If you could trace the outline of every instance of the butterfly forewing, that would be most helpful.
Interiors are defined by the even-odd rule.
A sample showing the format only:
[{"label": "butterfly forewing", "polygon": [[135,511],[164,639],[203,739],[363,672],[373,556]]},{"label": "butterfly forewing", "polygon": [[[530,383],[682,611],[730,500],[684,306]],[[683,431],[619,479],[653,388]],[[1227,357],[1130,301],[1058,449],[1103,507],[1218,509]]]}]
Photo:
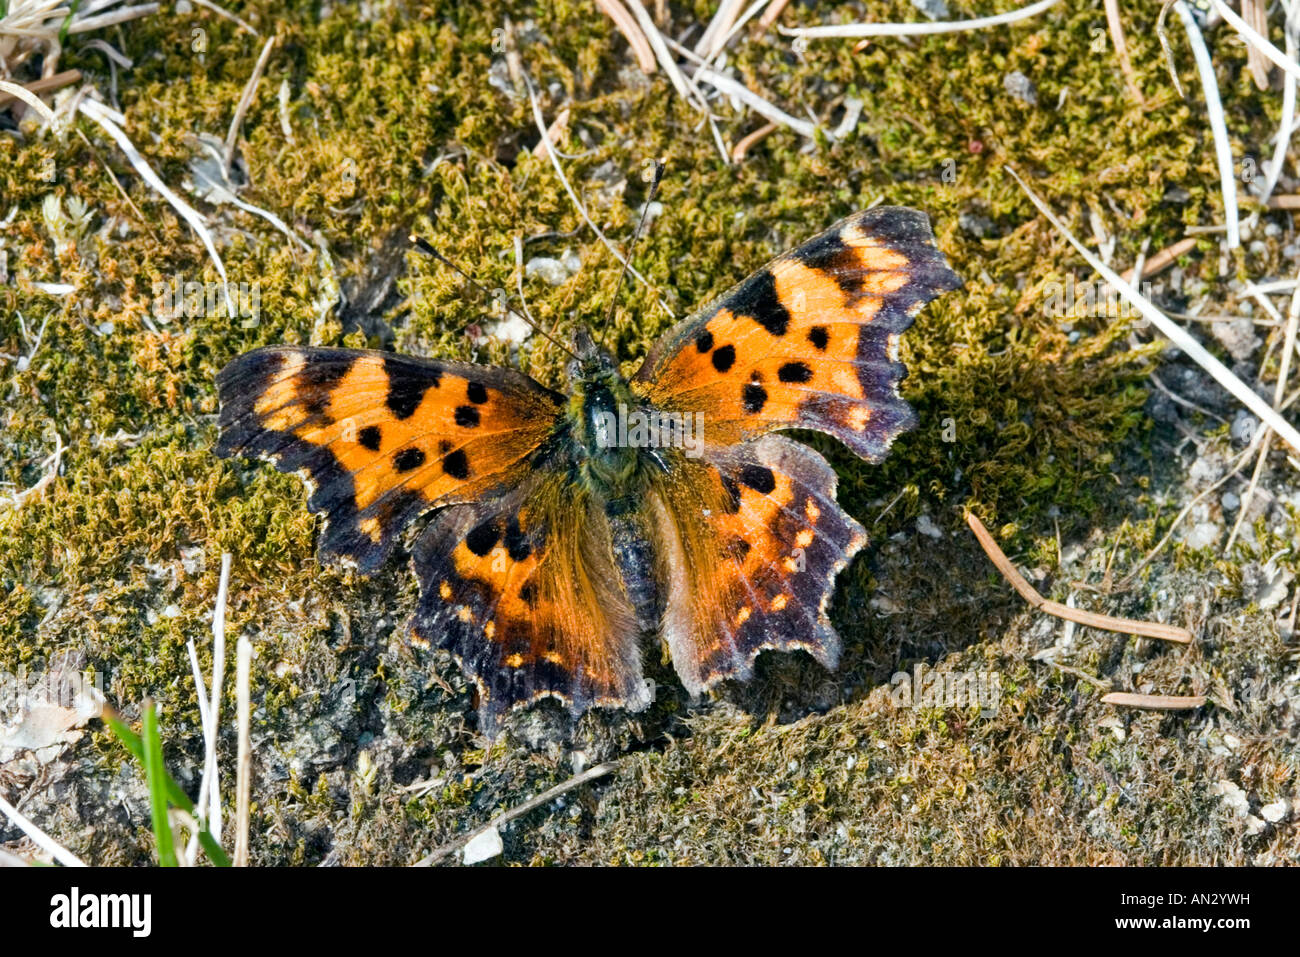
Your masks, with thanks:
[{"label": "butterfly forewing", "polygon": [[327,516],[319,551],[353,560],[363,571],[377,568],[409,522],[432,506],[476,498],[525,468],[528,458],[552,432],[563,399],[518,372],[462,363],[431,361],[372,351],[273,346],[247,353],[225,366],[218,378],[221,406],[218,454],[268,458],[282,471],[302,473],[313,488],[308,507]]},{"label": "butterfly forewing", "polygon": [[882,460],[895,436],[914,425],[915,415],[896,389],[906,370],[896,357],[897,339],[923,304],[961,284],[936,247],[926,215],[905,207],[879,207],[847,218],[808,243],[773,261],[696,315],[671,330],[634,377],[640,389],[658,408],[702,413],[708,440],[727,445],[783,428],[809,428],[828,432],[870,461]]}]

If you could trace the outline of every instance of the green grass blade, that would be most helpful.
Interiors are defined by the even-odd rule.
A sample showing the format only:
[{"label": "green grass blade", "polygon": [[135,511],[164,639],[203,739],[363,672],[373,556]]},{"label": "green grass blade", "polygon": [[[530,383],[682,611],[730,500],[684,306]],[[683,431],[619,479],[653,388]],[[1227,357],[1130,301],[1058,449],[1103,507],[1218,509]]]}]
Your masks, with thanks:
[{"label": "green grass blade", "polygon": [[[143,740],[123,722],[117,714],[110,709],[105,711],[102,717],[112,733],[143,766],[145,762],[145,750]],[[168,802],[197,817],[193,803],[172,776],[164,770],[163,782]],[[215,866],[224,867],[231,866],[230,859],[210,832],[205,828],[199,832],[198,839],[206,854]]]},{"label": "green grass blade", "polygon": [[160,865],[166,867],[178,867],[173,842],[173,837],[168,817],[168,798],[165,780],[168,776],[163,767],[161,744],[154,703],[150,701],[145,704],[143,716],[144,767],[150,796],[152,825],[157,843],[157,850]]}]

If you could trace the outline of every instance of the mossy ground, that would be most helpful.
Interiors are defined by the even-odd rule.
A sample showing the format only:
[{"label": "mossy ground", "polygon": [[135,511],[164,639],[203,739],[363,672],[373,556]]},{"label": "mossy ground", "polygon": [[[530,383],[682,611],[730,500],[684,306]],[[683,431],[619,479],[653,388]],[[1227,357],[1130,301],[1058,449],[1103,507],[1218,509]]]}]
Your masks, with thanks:
[{"label": "mossy ground", "polygon": [[[1231,863],[1297,861],[1295,824],[1249,829],[1210,789],[1223,778],[1241,785],[1254,807],[1297,795],[1296,652],[1242,584],[1264,558],[1295,543],[1294,508],[1284,508],[1229,555],[1171,544],[1124,593],[1072,588],[1122,578],[1160,537],[1185,498],[1174,427],[1155,424],[1145,408],[1159,344],[1111,317],[1076,319],[1071,330],[1041,308],[1045,284],[1087,272],[1001,169],[1009,161],[1086,237],[1092,214],[1118,239],[1115,262],[1130,265],[1144,236],[1155,251],[1222,217],[1212,143],[1181,35],[1173,30],[1189,100],[1173,92],[1153,31],[1156,8],[1125,10],[1145,108],[1128,98],[1096,4],[1067,3],[1016,27],[911,40],[813,42],[800,53],[775,32],[740,43],[730,58],[747,85],[833,129],[851,97],[864,104],[856,130],[836,143],[776,131],[730,167],[662,75],[640,75],[622,38],[591,4],[372,3],[358,7],[248,2],[232,9],[279,40],[243,126],[244,199],[278,214],[310,242],[305,254],[258,217],[206,205],[231,281],[260,284],[260,321],[196,314],[150,328],[155,280],[218,278],[199,241],[91,123],[81,137],[0,137],[0,217],[11,282],[0,287],[0,353],[26,353],[22,329],[46,331],[29,369],[1,364],[0,480],[31,487],[58,436],[66,446],[59,478],[20,507],[0,506],[0,670],[79,650],[128,716],[146,695],[160,701],[170,767],[188,780],[201,763],[202,738],[185,643],[195,639],[204,668],[221,552],[234,553],[229,629],[256,641],[254,859],[260,863],[407,863],[593,761],[623,757],[619,771],[506,829],[507,862]],[[755,680],[693,705],[651,652],[660,697],[646,715],[593,712],[575,724],[549,704],[521,715],[492,747],[476,735],[467,685],[447,658],[415,661],[399,639],[415,590],[400,561],[370,581],[314,560],[314,527],[298,482],[267,467],[215,459],[215,372],[241,351],[273,342],[371,346],[517,366],[557,385],[562,357],[540,341],[475,348],[463,330],[491,310],[450,272],[403,248],[416,229],[490,288],[515,289],[515,237],[528,258],[577,250],[584,266],[564,284],[524,283],[532,313],[561,335],[606,313],[618,271],[541,158],[530,110],[493,38],[509,17],[520,62],[540,88],[547,121],[569,104],[564,167],[597,221],[618,241],[631,232],[651,158],[667,161],[661,212],[636,255],[651,287],[624,285],[612,336],[630,369],[671,321],[656,297],[680,316],[834,219],[879,200],[924,209],[965,288],[928,306],[906,338],[907,392],[923,423],[876,469],[814,436],[840,473],[840,502],[871,530],[874,546],[840,577],[833,614],[846,651],[834,675],[801,656],[764,656]],[[223,137],[263,41],[199,8],[137,21],[112,37],[136,64],[118,80],[129,135],[169,185],[185,181],[199,132]],[[35,781],[0,768],[0,783],[22,787],[28,812],[85,858],[112,864],[151,859],[139,774],[108,734],[95,732]],[[974,508],[1050,595],[1115,614],[1170,619],[1198,632],[1187,650],[1079,630],[1069,664],[1121,689],[1210,694],[1214,703],[1191,713],[1115,712],[1090,682],[1032,659],[1063,627],[1022,609],[963,527],[962,508]],[[1243,49],[1224,29],[1211,35],[1236,155],[1266,155],[1281,96],[1250,84]],[[1000,673],[1004,697],[996,712],[890,706],[890,675],[916,665]],[[1288,272],[1279,238],[1223,256],[1211,235],[1181,265],[1208,288]],[[62,60],[109,89],[103,55],[72,42]],[[1191,413],[1182,425],[1208,447],[1228,447],[1226,430]],[[721,103],[721,129],[733,142],[762,122]],[[1003,77],[1018,70],[1035,83],[1036,106],[1009,95]],[[908,2],[868,2],[874,20],[916,19]],[[700,2],[670,5],[677,29],[713,13]],[[73,283],[72,296],[44,295],[32,281]],[[276,93],[288,81],[287,142]],[[226,737],[225,781],[233,780],[233,739]],[[917,532],[923,514],[942,536]]]}]

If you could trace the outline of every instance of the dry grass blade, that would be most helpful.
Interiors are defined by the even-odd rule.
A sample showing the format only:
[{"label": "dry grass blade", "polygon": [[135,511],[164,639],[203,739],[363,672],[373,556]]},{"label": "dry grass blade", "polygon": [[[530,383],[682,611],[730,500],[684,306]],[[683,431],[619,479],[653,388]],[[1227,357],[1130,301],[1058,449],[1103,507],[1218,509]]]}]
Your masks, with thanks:
[{"label": "dry grass blade", "polygon": [[979,518],[972,512],[967,512],[966,521],[983,549],[998,570],[1027,603],[1038,610],[1088,627],[1185,644],[1193,641],[1193,636],[1187,629],[1155,622],[1148,622],[1103,615],[1075,608],[1044,598],[1023,578],[993,539]]},{"label": "dry grass blade", "polygon": [[731,29],[740,14],[744,0],[721,0],[718,9],[694,47],[695,52],[709,60],[720,52],[730,34]]},{"label": "dry grass blade", "polygon": [[695,78],[712,86],[723,94],[733,96],[769,120],[789,128],[809,139],[815,137],[816,127],[810,122],[793,117],[738,82],[706,67],[700,67],[694,74]]},{"label": "dry grass blade", "polygon": [[17,827],[45,852],[50,854],[57,862],[67,867],[86,867],[85,863],[60,845],[0,795],[0,811]]},{"label": "dry grass blade", "polygon": [[240,27],[255,36],[260,36],[259,32],[251,25],[236,15],[229,12],[223,8],[209,0],[193,0],[194,3],[209,10],[230,21],[235,23]]},{"label": "dry grass blade", "polygon": [[268,38],[256,62],[252,73],[243,91],[230,125],[225,143],[224,156],[225,170],[228,176],[232,164],[236,143],[244,117],[251,103],[257,87],[277,38],[273,36]]},{"label": "dry grass blade", "polygon": [[639,67],[646,75],[655,72],[656,60],[648,40],[631,14],[618,0],[595,0],[597,7],[609,17],[628,42],[638,62]]},{"label": "dry grass blade", "polygon": [[1150,710],[1195,710],[1205,705],[1208,699],[1204,695],[1188,696],[1168,696],[1121,692],[1110,692],[1101,698],[1102,703],[1126,707],[1132,707]]},{"label": "dry grass blade", "polygon": [[236,841],[233,862],[234,866],[248,866],[251,787],[251,756],[250,733],[251,712],[250,697],[251,643],[242,635],[237,642],[236,682],[237,700],[237,732],[238,736],[237,765]]},{"label": "dry grass blade", "polygon": [[1220,175],[1228,248],[1240,247],[1240,233],[1232,150],[1212,59],[1194,16],[1184,0],[1178,0],[1173,7],[1183,23],[1203,87],[1207,113],[1215,146],[1216,158]]},{"label": "dry grass blade", "polygon": [[117,144],[137,171],[185,220],[200,238],[213,262],[222,281],[222,288],[228,315],[237,315],[238,311],[230,295],[227,273],[203,217],[165,185],[118,124],[126,122],[124,117],[95,100],[84,97],[78,104],[78,110],[99,125]]},{"label": "dry grass blade", "polygon": [[1064,224],[1010,166],[1004,166],[1005,170],[1013,177],[1037,208],[1075,248],[1087,262],[1164,335],[1271,428],[1293,449],[1300,451],[1300,433],[1251,388],[1205,349],[1203,345],[1168,317],[1092,253]]},{"label": "dry grass blade", "polygon": [[444,845],[416,863],[416,867],[429,866],[437,863],[466,845],[479,835],[485,833],[550,802],[556,798],[581,785],[609,774],[618,767],[618,761],[610,761],[593,767],[498,815],[481,827]]},{"label": "dry grass blade", "polygon": [[1136,82],[1135,72],[1129,55],[1121,18],[1118,0],[1104,0],[1105,9],[1109,31],[1129,92],[1140,106],[1145,107],[1145,100]]},{"label": "dry grass blade", "polygon": [[810,38],[853,38],[887,36],[908,36],[936,34],[981,29],[1005,25],[1035,16],[1053,7],[1060,0],[1040,0],[1038,2],[1011,12],[986,17],[955,21],[899,23],[859,23],[798,28],[778,28],[783,35]]}]

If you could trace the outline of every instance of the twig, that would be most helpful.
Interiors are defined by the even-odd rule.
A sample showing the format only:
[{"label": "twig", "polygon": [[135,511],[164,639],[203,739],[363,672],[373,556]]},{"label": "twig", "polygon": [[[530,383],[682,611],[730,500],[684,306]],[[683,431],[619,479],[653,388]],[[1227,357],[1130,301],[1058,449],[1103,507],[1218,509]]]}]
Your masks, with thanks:
[{"label": "twig", "polygon": [[538,158],[545,157],[550,148],[550,144],[558,142],[567,129],[571,113],[570,108],[567,104],[559,112],[548,128],[545,135],[536,145],[533,151],[534,156]]},{"label": "twig", "polygon": [[901,23],[859,23],[798,28],[778,28],[780,33],[788,36],[810,38],[848,38],[886,36],[912,36],[965,31],[1005,25],[1035,16],[1054,6],[1060,0],[1040,0],[1038,2],[1014,11],[993,16],[956,21]]},{"label": "twig", "polygon": [[788,5],[791,0],[773,0],[763,14],[759,21],[760,26],[765,29],[770,28],[773,23],[778,19]]},{"label": "twig", "polygon": [[628,42],[638,62],[639,68],[646,74],[654,74],[656,67],[656,59],[648,41],[633,17],[618,0],[595,0],[597,7],[609,17]]},{"label": "twig", "polygon": [[812,123],[791,116],[752,91],[742,84],[707,67],[699,67],[694,74],[696,79],[709,84],[725,95],[733,96],[769,120],[788,127],[809,139],[814,139],[816,128]]},{"label": "twig", "polygon": [[[1268,89],[1270,67],[1266,58],[1255,48],[1247,44],[1247,64],[1257,89],[1264,91]],[[1266,33],[1268,28],[1267,23],[1267,3],[1259,0],[1241,0],[1241,11],[1244,19],[1258,32]]]},{"label": "twig", "polygon": [[248,865],[251,781],[250,714],[250,672],[252,647],[246,636],[241,635],[237,643],[237,674],[237,731],[238,735],[237,770],[236,841],[233,864],[240,867]]},{"label": "twig", "polygon": [[1136,82],[1134,70],[1129,56],[1121,18],[1118,0],[1104,0],[1104,4],[1110,35],[1127,85],[1131,94],[1140,107],[1145,108],[1145,100]]},{"label": "twig", "polygon": [[1030,585],[1007,558],[975,513],[969,510],[966,514],[967,522],[986,554],[1004,577],[1029,605],[1038,610],[1075,623],[1108,631],[1131,634],[1179,643],[1190,643],[1194,638],[1187,629],[1161,623],[1118,618],[1071,607],[1045,598]]},{"label": "twig", "polygon": [[64,848],[31,821],[0,795],[0,809],[10,821],[21,830],[36,844],[61,864],[67,867],[86,867],[87,865],[73,854]]},{"label": "twig", "polygon": [[1151,710],[1193,710],[1204,706],[1208,699],[1204,695],[1190,696],[1167,696],[1120,692],[1111,692],[1101,698],[1102,703]]},{"label": "twig", "polygon": [[609,774],[618,767],[619,761],[610,761],[588,769],[509,810],[498,815],[481,827],[444,845],[416,863],[417,867],[433,865],[460,849],[479,835],[501,826],[547,803],[581,785]]},{"label": "twig", "polygon": [[224,156],[224,170],[228,177],[233,160],[236,143],[244,117],[249,107],[276,40],[276,36],[270,36],[267,40],[255,64],[254,69],[242,93],[230,125],[225,143]]},{"label": "twig", "polygon": [[1220,176],[1227,232],[1227,244],[1230,249],[1240,247],[1240,232],[1238,222],[1238,211],[1231,145],[1221,102],[1213,63],[1200,30],[1185,0],[1178,0],[1173,6],[1183,23],[1203,87],[1208,117],[1213,137]]},{"label": "twig", "polygon": [[776,122],[769,122],[748,134],[735,144],[732,151],[732,158],[737,164],[743,161],[749,149],[780,127]]},{"label": "twig", "polygon": [[[1187,238],[1159,251],[1144,262],[1140,278],[1145,279],[1154,276],[1168,268],[1181,256],[1195,248],[1198,241],[1192,238]],[[1132,283],[1134,279],[1134,269],[1129,269],[1122,274],[1125,281]]]},{"label": "twig", "polygon": [[229,12],[209,0],[193,0],[193,2],[233,22],[250,33],[255,36],[260,36],[260,33],[248,23],[236,15]]},{"label": "twig", "polygon": [[[24,84],[22,85],[30,94],[37,95],[49,93],[68,85],[78,82],[82,79],[82,71],[74,69],[65,71]],[[16,98],[12,93],[0,94],[0,107],[3,107]]]},{"label": "twig", "polygon": [[1211,0],[1215,8],[1232,27],[1249,43],[1275,64],[1288,73],[1300,78],[1300,64],[1289,58],[1274,45],[1256,31],[1221,0]]},{"label": "twig", "polygon": [[1300,451],[1300,431],[1288,423],[1264,400],[1209,352],[1185,330],[1169,319],[1127,282],[1102,262],[1076,238],[1010,166],[1003,166],[1043,215],[1061,232],[1093,269],[1112,285],[1168,338],[1259,418],[1271,427],[1293,449]]}]

